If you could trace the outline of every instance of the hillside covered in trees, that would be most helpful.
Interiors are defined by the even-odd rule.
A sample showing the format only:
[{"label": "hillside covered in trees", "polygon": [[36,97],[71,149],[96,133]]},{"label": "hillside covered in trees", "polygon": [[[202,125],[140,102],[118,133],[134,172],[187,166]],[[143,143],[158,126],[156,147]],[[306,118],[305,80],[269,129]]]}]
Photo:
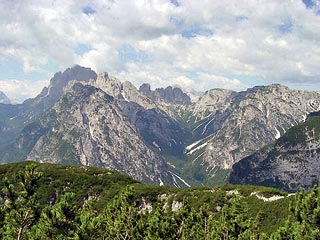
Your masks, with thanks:
[{"label": "hillside covered in trees", "polygon": [[320,211],[320,191],[316,186],[310,192],[302,192],[292,195],[271,188],[248,186],[227,185],[213,188],[195,188],[181,189],[165,186],[161,187],[143,184],[117,172],[108,170],[89,167],[67,166],[26,162],[4,165],[0,166],[1,191],[0,196],[0,239],[231,239],[319,239]]}]

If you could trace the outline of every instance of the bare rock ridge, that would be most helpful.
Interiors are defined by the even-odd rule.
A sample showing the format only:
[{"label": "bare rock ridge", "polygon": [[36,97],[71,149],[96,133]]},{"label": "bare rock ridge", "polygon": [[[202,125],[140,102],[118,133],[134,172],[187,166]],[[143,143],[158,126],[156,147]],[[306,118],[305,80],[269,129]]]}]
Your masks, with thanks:
[{"label": "bare rock ridge", "polygon": [[[79,83],[75,83],[70,90],[65,93],[48,113],[40,119],[40,127],[30,129],[31,132],[43,132],[43,134],[39,134],[39,138],[34,140],[34,144],[26,159],[34,160],[42,162],[78,164],[105,167],[122,171],[139,180],[151,183],[163,183],[170,184],[168,173],[165,165],[162,159],[154,152],[150,150],[140,137],[136,128],[129,122],[114,98],[100,89]],[[23,138],[20,138],[17,143],[26,142]]]},{"label": "bare rock ridge", "polygon": [[100,74],[99,74],[96,80],[92,80],[88,83],[91,85],[101,89],[110,95],[113,96],[118,99],[136,103],[142,106],[147,109],[149,109],[156,108],[156,104],[150,99],[146,96],[140,92],[138,90],[133,84],[127,81],[122,83],[120,80],[114,77],[108,75],[108,73],[102,73]]},{"label": "bare rock ridge", "polygon": [[152,92],[151,87],[149,84],[145,83],[140,86],[139,91],[146,95],[147,96],[151,99],[156,102],[158,101],[168,103],[174,104],[189,105],[192,103],[190,97],[179,88],[169,86],[164,89],[165,88],[157,88],[153,91]]},{"label": "bare rock ridge", "polygon": [[0,103],[5,104],[10,104],[11,101],[10,100],[6,95],[4,92],[0,91]]},{"label": "bare rock ridge", "polygon": [[[39,95],[34,98],[28,99],[21,104],[4,106],[6,105],[0,105],[0,114],[1,118],[0,122],[0,162],[5,162],[10,160],[4,160],[2,157],[5,151],[1,149],[6,149],[8,145],[12,144],[24,127],[36,120],[49,109],[53,106],[56,101],[60,98],[63,93],[63,90],[70,81],[74,80],[87,82],[91,79],[96,79],[97,74],[89,68],[86,68],[76,65],[74,67],[66,69],[64,72],[58,72],[51,78],[49,86],[44,88]],[[6,159],[11,157],[7,156]]]},{"label": "bare rock ridge", "polygon": [[[196,103],[193,111],[201,125],[196,128],[201,130],[201,135],[206,136],[213,134],[206,140],[205,149],[202,158],[213,169],[230,169],[234,163],[254,152],[262,146],[271,143],[282,135],[292,126],[304,121],[307,115],[311,112],[319,110],[320,104],[320,92],[314,92],[291,90],[284,86],[278,85],[270,85],[272,86],[250,88],[246,91],[237,93],[223,90],[212,90],[208,92]],[[210,127],[218,124],[219,129]],[[204,119],[204,122],[199,121]]]},{"label": "bare rock ridge", "polygon": [[75,66],[62,72],[55,74],[50,83],[37,97],[18,105],[0,104],[0,163],[23,161],[27,159],[45,162],[67,163],[99,166],[119,170],[145,182],[181,186],[225,183],[231,170],[240,160],[252,155],[263,146],[278,140],[293,126],[299,125],[307,119],[312,119],[320,109],[320,92],[293,90],[281,85],[259,86],[240,92],[222,89],[210,89],[195,102],[191,102],[190,97],[180,89],[175,87],[160,88],[152,90],[150,84],[144,84],[138,89],[128,81],[123,82],[107,73],[97,74],[89,68]]},{"label": "bare rock ridge", "polygon": [[82,81],[87,82],[92,79],[96,79],[97,75],[94,71],[89,68],[85,68],[78,65],[75,65],[74,67],[66,69],[63,73],[59,72],[54,75],[52,79],[51,77],[50,83],[48,89],[48,95],[52,98],[58,98],[62,95],[63,91],[63,90],[68,84],[71,80]]}]

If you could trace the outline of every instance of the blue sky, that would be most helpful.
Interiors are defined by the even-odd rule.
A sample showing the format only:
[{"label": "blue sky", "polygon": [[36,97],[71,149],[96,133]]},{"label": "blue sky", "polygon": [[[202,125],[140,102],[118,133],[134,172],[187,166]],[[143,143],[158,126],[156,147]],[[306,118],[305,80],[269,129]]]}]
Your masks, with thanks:
[{"label": "blue sky", "polygon": [[15,0],[0,2],[0,87],[12,100],[20,102],[39,93],[43,87],[47,86],[54,73],[76,64],[91,68],[98,72],[108,72],[124,81],[129,80],[137,86],[147,81],[153,88],[171,85],[178,85],[187,90],[204,91],[211,88],[226,88],[240,91],[252,86],[278,83],[297,89],[320,90],[320,0],[283,0],[230,0],[227,5],[222,1],[160,0],[113,1],[109,0],[72,0],[24,1]]}]

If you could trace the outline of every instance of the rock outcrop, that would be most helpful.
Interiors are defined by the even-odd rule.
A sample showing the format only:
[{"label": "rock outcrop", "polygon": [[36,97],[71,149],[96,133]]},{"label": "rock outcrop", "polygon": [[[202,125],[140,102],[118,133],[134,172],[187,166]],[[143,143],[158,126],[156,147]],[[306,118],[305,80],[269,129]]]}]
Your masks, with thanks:
[{"label": "rock outcrop", "polygon": [[140,86],[139,91],[143,93],[143,94],[147,96],[154,101],[157,102],[172,104],[189,105],[192,103],[190,97],[179,88],[177,87],[173,87],[169,86],[165,88],[157,88],[153,91],[152,92],[151,87],[149,84],[145,83]]}]

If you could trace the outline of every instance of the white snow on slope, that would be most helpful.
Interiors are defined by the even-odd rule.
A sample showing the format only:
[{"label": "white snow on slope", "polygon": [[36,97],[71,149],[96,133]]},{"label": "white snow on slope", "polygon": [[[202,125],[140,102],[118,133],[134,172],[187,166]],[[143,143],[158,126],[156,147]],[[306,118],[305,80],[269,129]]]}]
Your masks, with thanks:
[{"label": "white snow on slope", "polygon": [[193,154],[195,152],[200,149],[204,147],[209,143],[207,142],[204,143],[197,147],[188,152],[187,151],[187,155]]},{"label": "white snow on slope", "polygon": [[189,184],[183,179],[176,174],[170,171],[169,171],[175,179],[176,178],[177,178],[187,186],[190,187],[192,186]]}]

